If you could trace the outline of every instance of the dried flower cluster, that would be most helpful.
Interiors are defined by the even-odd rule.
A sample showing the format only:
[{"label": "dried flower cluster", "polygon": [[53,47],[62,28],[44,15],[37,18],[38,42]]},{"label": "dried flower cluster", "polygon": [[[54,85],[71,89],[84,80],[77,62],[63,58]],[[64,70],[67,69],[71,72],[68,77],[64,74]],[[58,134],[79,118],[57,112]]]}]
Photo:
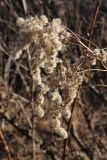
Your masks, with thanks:
[{"label": "dried flower cluster", "polygon": [[[105,50],[95,49],[91,55],[86,54],[78,60],[78,62],[71,64],[70,59],[70,53],[66,52],[67,44],[70,40],[71,35],[67,30],[62,24],[60,19],[53,19],[51,23],[46,16],[43,15],[39,17],[32,17],[25,19],[21,17],[18,18],[16,23],[19,28],[19,42],[11,53],[15,61],[22,58],[23,53],[27,53],[27,57],[30,64],[30,70],[32,77],[33,81],[34,97],[34,105],[35,113],[36,117],[44,120],[44,121],[48,119],[48,124],[52,130],[62,138],[67,138],[68,135],[67,132],[61,123],[64,117],[67,121],[71,116],[71,105],[73,104],[74,100],[77,96],[78,90],[83,81],[84,77],[84,70],[88,68],[92,65],[96,65],[97,59],[105,63],[107,60],[107,55]],[[31,51],[33,47],[33,52]],[[6,95],[1,95],[4,96]]]},{"label": "dried flower cluster", "polygon": [[[43,15],[39,17],[31,17],[27,19],[23,19],[22,17],[18,18],[17,23],[18,28],[19,26],[19,37],[21,40],[21,44],[18,44],[13,51],[12,55],[16,60],[20,59],[24,51],[26,50],[30,57],[31,69],[34,86],[33,85],[35,95],[34,100],[35,109],[35,113],[36,117],[40,118],[48,117],[49,121],[50,128],[62,138],[67,138],[67,133],[61,123],[63,117],[68,120],[71,116],[71,106],[77,96],[78,91],[79,87],[82,83],[84,78],[84,70],[91,65],[96,65],[97,59],[105,63],[107,60],[107,55],[105,50],[94,49],[92,57],[91,55],[87,60],[87,65],[86,62],[86,57],[84,56],[79,59],[77,63],[71,64],[68,53],[66,53],[67,43],[69,42],[71,34],[67,30],[65,27],[63,27],[60,19],[53,19],[51,23],[46,16]],[[35,46],[36,50],[31,53],[32,46]],[[61,54],[63,56],[60,56],[60,52]]]},{"label": "dried flower cluster", "polygon": [[94,52],[94,57],[92,59],[91,63],[92,65],[96,65],[97,60],[99,60],[103,62],[104,63],[106,63],[107,61],[107,51],[104,49],[100,49],[96,48],[95,50],[94,48],[93,54]]},{"label": "dried flower cluster", "polygon": [[15,59],[21,58],[20,57],[22,53],[25,49],[29,48],[32,43],[32,42],[36,44],[37,47],[34,55],[32,58],[32,68],[33,78],[35,85],[35,93],[36,91],[35,100],[35,113],[37,117],[41,118],[47,113],[49,109],[53,109],[54,111],[50,117],[49,115],[49,120],[50,124],[55,132],[63,138],[67,138],[67,133],[65,129],[61,127],[61,118],[62,116],[67,119],[69,119],[71,115],[70,107],[76,97],[79,85],[81,84],[83,80],[83,76],[79,72],[75,73],[73,71],[70,66],[68,68],[66,61],[58,57],[59,51],[63,51],[66,47],[66,44],[70,36],[70,33],[66,31],[66,29],[62,26],[61,21],[60,19],[55,19],[50,23],[47,18],[46,16],[42,15],[40,18],[36,17],[32,17],[28,19],[18,18],[17,23],[20,29],[20,34],[25,34],[28,39],[21,48],[22,49],[17,50],[16,54],[15,55]]},{"label": "dried flower cluster", "polygon": [[[79,72],[81,71],[74,66],[72,66],[66,59],[66,55],[64,58],[60,58],[59,53],[60,52],[61,52],[63,56],[65,54],[66,46],[67,42],[68,42],[70,37],[70,33],[62,26],[61,21],[60,19],[53,19],[51,23],[48,20],[46,16],[43,15],[39,17],[41,18],[35,17],[31,17],[27,19],[24,19],[20,17],[17,21],[17,25],[19,29],[20,36],[23,41],[22,45],[17,46],[13,52],[13,55],[16,60],[20,58],[23,53],[24,50],[29,50],[30,52],[30,48],[34,43],[36,47],[36,52],[32,54],[34,55],[30,55],[31,59],[31,63],[32,75],[34,83],[35,98],[35,115],[39,118],[41,118],[48,114],[48,112],[51,113],[48,117],[49,117],[49,125],[52,127],[53,131],[63,138],[67,138],[67,133],[65,129],[61,126],[61,121],[62,117],[69,119],[71,115],[71,105],[76,97],[77,95],[78,89],[83,80],[83,75]],[[51,110],[50,112],[48,111]]]}]

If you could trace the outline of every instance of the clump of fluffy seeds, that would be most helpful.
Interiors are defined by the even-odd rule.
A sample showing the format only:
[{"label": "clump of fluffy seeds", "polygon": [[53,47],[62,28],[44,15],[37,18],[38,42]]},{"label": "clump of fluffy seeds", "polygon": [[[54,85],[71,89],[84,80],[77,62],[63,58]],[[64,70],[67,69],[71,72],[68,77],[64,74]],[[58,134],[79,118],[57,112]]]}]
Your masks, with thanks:
[{"label": "clump of fluffy seeds", "polygon": [[67,131],[63,128],[61,126],[61,122],[57,117],[55,120],[54,118],[51,122],[51,127],[52,125],[53,129],[57,135],[58,134],[61,138],[65,139],[69,136],[68,135]]},{"label": "clump of fluffy seeds", "polygon": [[57,103],[57,104],[61,104],[62,102],[62,98],[60,94],[59,93],[58,89],[54,90],[56,91],[51,92],[51,96],[50,94],[51,98],[51,100]]},{"label": "clump of fluffy seeds", "polygon": [[44,110],[39,106],[35,108],[35,114],[38,118],[42,118],[44,115]]},{"label": "clump of fluffy seeds", "polygon": [[91,61],[90,61],[92,65],[96,65],[97,60],[99,60],[105,63],[107,62],[107,51],[104,49],[100,49],[96,48],[96,50],[95,48],[93,52],[94,54],[94,58],[93,56]]},{"label": "clump of fluffy seeds", "polygon": [[60,127],[61,128],[56,128],[55,131],[61,138],[66,139],[68,137],[68,133],[67,132],[64,128]]},{"label": "clump of fluffy seeds", "polygon": [[[59,108],[59,114],[67,119],[69,119],[71,115],[70,107],[76,97],[79,85],[82,83],[83,77],[80,73],[75,76],[74,71],[72,75],[72,69],[68,75],[69,66],[66,62],[66,58],[65,60],[59,57],[59,52],[63,52],[66,48],[66,44],[70,37],[70,33],[62,26],[62,23],[60,19],[53,19],[52,22],[49,22],[47,16],[43,15],[39,17],[32,17],[25,19],[24,19],[20,17],[17,21],[17,25],[19,28],[20,35],[24,42],[22,46],[16,48],[15,56],[14,54],[15,59],[19,59],[23,52],[26,48],[29,49],[32,44],[32,43],[36,45],[36,50],[32,58],[32,54],[31,56],[31,62],[32,66],[31,67],[35,90],[36,95],[35,98],[35,115],[39,118],[41,118],[45,116],[45,112],[46,112],[53,107],[54,113],[57,112],[57,108]],[[63,139],[67,138],[68,135],[66,130],[61,126],[61,118],[58,118],[57,114],[53,115],[50,115],[51,119],[52,119],[51,124],[54,131],[56,133]],[[53,114],[52,111],[51,114]]]},{"label": "clump of fluffy seeds", "polygon": [[17,26],[20,27],[23,25],[25,20],[23,19],[25,18],[19,17],[16,22]]}]

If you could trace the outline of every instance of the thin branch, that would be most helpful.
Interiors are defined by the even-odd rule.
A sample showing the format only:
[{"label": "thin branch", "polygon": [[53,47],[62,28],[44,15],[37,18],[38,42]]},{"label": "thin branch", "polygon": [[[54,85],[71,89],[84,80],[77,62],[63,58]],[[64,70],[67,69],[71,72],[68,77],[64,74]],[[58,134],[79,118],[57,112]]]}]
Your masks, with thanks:
[{"label": "thin branch", "polygon": [[70,132],[72,124],[72,117],[73,113],[76,103],[77,98],[76,97],[72,105],[71,111],[71,115],[68,125],[67,131],[68,133],[68,137],[66,140],[65,138],[64,145],[63,156],[63,160],[66,160],[66,150],[68,142],[68,138],[69,138],[70,134]]},{"label": "thin branch", "polygon": [[36,160],[36,150],[35,137],[35,126],[36,128],[35,123],[34,110],[34,100],[33,102],[34,96],[34,84],[32,72],[31,65],[31,56],[28,48],[27,50],[28,62],[30,73],[31,78],[32,82],[31,89],[31,100],[32,114],[32,144],[33,156],[33,160]]},{"label": "thin branch", "polygon": [[5,20],[1,18],[0,19],[0,23],[2,23],[6,24],[6,27],[7,25],[9,29],[16,33],[17,33],[16,29],[12,27],[13,26],[9,23],[10,22]]},{"label": "thin branch", "polygon": [[[98,87],[105,87],[106,89],[107,85],[103,84],[105,85],[99,84],[92,84],[93,86]],[[82,86],[81,89],[89,88],[91,86],[86,85],[84,86]]]},{"label": "thin branch", "polygon": [[96,21],[99,11],[102,1],[103,0],[99,0],[98,6],[97,6],[94,17],[93,18],[91,29],[89,36],[89,42],[88,46],[90,49],[91,39],[93,32]]},{"label": "thin branch", "polygon": [[26,0],[22,0],[24,10],[27,15],[27,4]]},{"label": "thin branch", "polygon": [[29,139],[27,140],[32,140],[32,138],[27,130],[23,128],[21,128],[13,122],[13,120],[8,118],[6,114],[5,116],[5,114],[0,112],[0,116],[4,119],[13,127],[23,135],[24,135]]},{"label": "thin branch", "polygon": [[71,30],[68,28],[64,26],[64,28],[65,28],[69,31],[71,32],[71,38],[73,35],[73,39],[74,37],[77,41],[78,42],[91,53],[92,57],[93,55],[93,51],[82,42],[77,34],[76,34]]},{"label": "thin branch", "polygon": [[102,65],[105,69],[107,69],[106,65],[101,61],[100,61]]},{"label": "thin branch", "polygon": [[8,53],[1,45],[0,43],[0,48],[3,53],[7,56],[8,56],[10,60],[14,62],[17,67],[18,67],[18,66],[23,68],[24,70],[28,71],[28,68],[27,68],[23,65],[19,63],[9,54]]},{"label": "thin branch", "polygon": [[91,71],[98,71],[103,72],[107,72],[107,70],[99,69],[87,69],[79,72],[82,73],[83,73]]},{"label": "thin branch", "polygon": [[[70,29],[65,26],[63,27],[65,28],[69,31],[77,36],[77,37],[82,39],[86,41],[87,42],[89,42],[89,40],[86,38],[82,36],[80,36],[80,35],[75,33]],[[91,44],[97,48],[100,49],[96,44],[91,41],[90,40],[90,45]]]},{"label": "thin branch", "polygon": [[21,109],[22,110],[25,117],[28,123],[30,128],[32,128],[32,124],[28,115],[27,114],[25,109],[24,108],[23,104],[19,102],[18,102]]},{"label": "thin branch", "polygon": [[5,151],[6,151],[8,156],[8,160],[13,160],[11,156],[10,150],[5,138],[1,129],[0,130],[0,138],[2,141],[4,145],[5,149]]}]

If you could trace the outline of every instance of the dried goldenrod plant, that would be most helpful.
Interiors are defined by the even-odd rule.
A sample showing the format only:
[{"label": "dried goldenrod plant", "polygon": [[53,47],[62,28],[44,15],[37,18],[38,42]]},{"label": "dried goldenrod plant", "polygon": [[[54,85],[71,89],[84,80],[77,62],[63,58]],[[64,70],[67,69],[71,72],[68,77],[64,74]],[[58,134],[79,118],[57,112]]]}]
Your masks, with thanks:
[{"label": "dried goldenrod plant", "polygon": [[[38,121],[46,116],[48,120],[48,124],[53,131],[54,132],[64,139],[67,138],[68,134],[66,130],[61,123],[63,117],[68,120],[71,116],[71,106],[77,96],[78,91],[84,79],[85,71],[89,70],[91,66],[96,65],[97,59],[105,63],[107,59],[107,56],[105,50],[102,50],[96,49],[92,51],[85,46],[76,35],[68,31],[68,29],[62,25],[61,19],[53,19],[51,23],[45,15],[38,17],[31,17],[26,19],[19,17],[16,22],[19,29],[19,37],[20,43],[17,44],[15,48],[11,51],[11,55],[16,62],[22,58],[24,51],[28,51],[27,52],[30,58],[31,69],[33,82],[34,84],[33,89],[34,93],[34,111]],[[88,50],[83,50],[83,54],[78,61],[72,64],[69,57],[73,55],[66,51],[67,45],[74,37],[80,45],[83,45],[83,47]],[[31,51],[32,46],[36,48],[32,53]],[[63,54],[60,58],[59,53]]]}]

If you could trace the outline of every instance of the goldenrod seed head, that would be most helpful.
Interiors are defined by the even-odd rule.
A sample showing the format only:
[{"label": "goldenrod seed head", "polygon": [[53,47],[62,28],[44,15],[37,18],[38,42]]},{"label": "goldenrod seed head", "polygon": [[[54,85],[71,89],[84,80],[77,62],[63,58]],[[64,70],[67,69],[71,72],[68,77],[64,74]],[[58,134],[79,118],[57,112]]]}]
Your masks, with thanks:
[{"label": "goldenrod seed head", "polygon": [[40,18],[43,22],[43,23],[47,24],[48,23],[48,19],[45,15],[41,15]]},{"label": "goldenrod seed head", "polygon": [[67,132],[64,128],[60,127],[58,129],[57,127],[55,131],[61,138],[66,139],[68,137],[68,133]]},{"label": "goldenrod seed head", "polygon": [[16,22],[17,26],[21,27],[24,23],[25,22],[24,18],[20,17],[19,17]]},{"label": "goldenrod seed head", "polygon": [[38,106],[37,108],[36,106],[35,113],[38,118],[42,118],[44,115],[44,110],[40,107]]},{"label": "goldenrod seed head", "polygon": [[62,98],[60,94],[59,93],[58,89],[57,88],[54,92],[50,93],[50,94],[52,101],[56,102],[57,104],[61,104],[62,102]]},{"label": "goldenrod seed head", "polygon": [[65,119],[69,119],[71,116],[71,111],[69,107],[70,106],[66,106],[63,112],[63,116]]}]

